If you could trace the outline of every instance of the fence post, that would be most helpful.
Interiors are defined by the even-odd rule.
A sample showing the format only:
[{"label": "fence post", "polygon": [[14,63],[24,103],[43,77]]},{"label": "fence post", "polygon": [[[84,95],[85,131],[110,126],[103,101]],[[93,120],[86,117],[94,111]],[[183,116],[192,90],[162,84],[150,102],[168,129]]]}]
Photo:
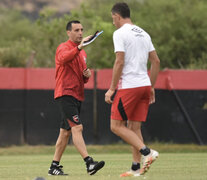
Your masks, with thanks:
[{"label": "fence post", "polygon": [[98,139],[98,135],[97,120],[97,71],[98,70],[94,69],[94,81],[93,96],[93,132],[95,143],[97,143]]},{"label": "fence post", "polygon": [[185,118],[187,121],[187,122],[191,129],[195,137],[199,144],[199,145],[203,145],[204,144],[199,134],[192,121],[182,102],[177,93],[173,88],[172,82],[170,76],[168,76],[167,81],[169,90],[171,90],[172,91],[175,98],[180,108],[183,113]]}]

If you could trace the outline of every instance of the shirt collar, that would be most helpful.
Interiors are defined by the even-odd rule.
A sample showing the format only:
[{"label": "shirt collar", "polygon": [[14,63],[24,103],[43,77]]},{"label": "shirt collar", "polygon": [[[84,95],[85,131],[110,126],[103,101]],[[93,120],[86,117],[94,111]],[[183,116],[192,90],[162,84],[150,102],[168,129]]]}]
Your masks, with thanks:
[{"label": "shirt collar", "polygon": [[74,46],[74,47],[79,45],[79,43],[76,43],[70,40],[68,40],[67,43],[69,43]]}]

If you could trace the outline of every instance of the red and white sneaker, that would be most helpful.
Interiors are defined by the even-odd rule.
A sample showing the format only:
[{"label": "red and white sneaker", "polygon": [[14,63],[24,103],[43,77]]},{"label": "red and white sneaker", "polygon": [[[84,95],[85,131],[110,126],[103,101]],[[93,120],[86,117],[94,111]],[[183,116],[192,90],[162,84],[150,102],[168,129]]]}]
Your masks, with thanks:
[{"label": "red and white sneaker", "polygon": [[131,177],[131,176],[135,177],[140,176],[140,171],[139,170],[133,171],[134,170],[130,170],[120,175],[120,177]]},{"label": "red and white sneaker", "polygon": [[143,165],[141,169],[140,170],[140,175],[142,175],[146,173],[149,169],[152,163],[158,158],[159,154],[157,151],[150,149],[150,151],[151,151],[149,155],[145,156],[143,156]]}]

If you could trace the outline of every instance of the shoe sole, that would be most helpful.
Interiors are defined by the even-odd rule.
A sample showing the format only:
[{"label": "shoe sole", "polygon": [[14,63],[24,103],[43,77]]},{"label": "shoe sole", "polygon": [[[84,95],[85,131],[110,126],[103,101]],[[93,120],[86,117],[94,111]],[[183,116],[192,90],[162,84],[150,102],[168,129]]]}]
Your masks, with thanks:
[{"label": "shoe sole", "polygon": [[48,176],[68,176],[68,174],[61,174],[63,175],[59,174],[60,175],[52,174],[48,174]]},{"label": "shoe sole", "polygon": [[129,177],[133,176],[133,174],[129,172],[124,172],[126,173],[123,173],[119,176],[122,177]]},{"label": "shoe sole", "polygon": [[146,163],[146,165],[142,168],[140,170],[140,175],[144,175],[149,169],[152,163],[158,158],[159,154],[158,154],[153,158],[155,159],[150,158]]},{"label": "shoe sole", "polygon": [[120,177],[137,177],[141,175],[137,173],[138,174],[128,173],[127,172],[122,174],[121,173]]},{"label": "shoe sole", "polygon": [[89,175],[93,175],[99,170],[104,167],[105,163],[104,161],[100,161],[94,168],[94,170],[90,172],[88,172]]}]

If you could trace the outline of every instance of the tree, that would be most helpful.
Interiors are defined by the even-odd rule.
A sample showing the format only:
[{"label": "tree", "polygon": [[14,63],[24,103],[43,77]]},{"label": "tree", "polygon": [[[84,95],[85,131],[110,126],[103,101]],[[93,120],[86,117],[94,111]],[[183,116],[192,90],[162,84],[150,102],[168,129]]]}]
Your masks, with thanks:
[{"label": "tree", "polygon": [[[54,59],[57,46],[62,42],[68,39],[65,30],[66,23],[70,20],[79,19],[84,27],[84,36],[92,34],[97,30],[103,30],[104,32],[100,37],[85,49],[88,55],[87,60],[88,66],[92,68],[112,68],[115,57],[114,53],[112,37],[115,30],[116,30],[112,23],[111,14],[112,5],[119,0],[87,0],[79,7],[66,15],[59,17],[56,16],[56,12],[46,8],[40,13],[40,17],[34,22],[32,22],[18,12],[5,10],[0,11],[0,31],[1,35],[0,44],[0,66],[25,66],[27,60],[31,52],[36,52],[34,67],[54,67]],[[155,47],[161,60],[161,68],[207,69],[207,21],[205,20],[207,16],[207,1],[203,0],[174,0],[170,1],[162,0],[127,0],[131,10],[131,17],[134,23],[146,30],[150,34]]]},{"label": "tree", "polygon": [[27,59],[32,51],[31,46],[31,39],[33,39],[33,32],[35,27],[34,27],[33,23],[23,16],[22,16],[20,12],[14,10],[12,11],[4,9],[0,9],[0,32],[1,36],[0,41],[0,66],[13,67],[24,67],[26,63]]},{"label": "tree", "polygon": [[[161,60],[161,68],[187,68],[194,69],[198,68],[203,69],[207,69],[207,45],[206,47],[207,39],[207,21],[205,21],[207,14],[207,1],[203,0],[175,0],[171,1],[161,0],[130,0],[126,2],[129,4],[131,11],[131,17],[134,23],[146,30],[151,36],[154,44]],[[90,0],[81,7],[81,13],[80,17],[86,17],[83,22],[86,24],[90,24],[91,29],[99,28],[103,29],[105,32],[100,40],[93,46],[89,47],[89,55],[98,67],[112,67],[112,62],[114,57],[113,53],[112,38],[113,29],[111,19],[111,8],[115,1],[106,0],[102,1],[98,0]],[[102,54],[102,56],[98,56],[98,54]]]}]

